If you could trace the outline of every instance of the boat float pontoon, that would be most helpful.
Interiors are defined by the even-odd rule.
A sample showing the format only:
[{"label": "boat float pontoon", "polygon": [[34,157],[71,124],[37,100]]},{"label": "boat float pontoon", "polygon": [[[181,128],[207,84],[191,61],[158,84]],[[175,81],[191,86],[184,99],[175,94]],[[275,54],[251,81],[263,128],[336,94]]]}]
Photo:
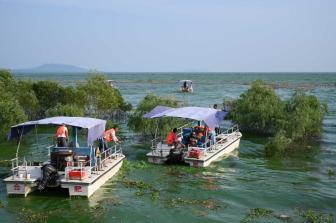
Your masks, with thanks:
[{"label": "boat float pontoon", "polygon": [[[240,139],[242,135],[239,131],[238,126],[236,125],[217,135],[212,140],[208,140],[207,135],[205,142],[200,145],[186,147],[187,151],[180,152],[181,157],[181,161],[195,167],[205,167],[210,165],[214,161],[218,160],[225,155],[229,154],[237,148],[239,147]],[[202,122],[209,128],[214,129],[220,125],[227,113],[216,109],[197,107],[191,107],[173,108],[162,106],[157,106],[150,112],[143,116],[146,118],[175,117],[197,121],[199,126]],[[146,154],[150,163],[161,164],[169,163],[169,162],[172,157],[172,148],[165,143],[162,138],[156,136],[152,141],[152,151]],[[178,136],[182,138],[182,142],[188,137],[192,130],[190,124],[178,128]],[[195,151],[198,156],[192,156]]]},{"label": "boat float pontoon", "polygon": [[[117,173],[120,168],[125,157],[120,146],[115,146],[104,151],[101,151],[101,156],[97,157],[93,145],[94,141],[103,135],[105,128],[106,121],[98,119],[82,117],[53,117],[40,120],[26,122],[12,127],[8,139],[19,138],[19,142],[17,151],[16,158],[12,159],[12,175],[4,179],[6,186],[7,194],[21,194],[25,196],[36,189],[42,190],[46,187],[56,187],[67,188],[69,192],[69,196],[82,196],[89,197],[101,186],[115,174]],[[66,147],[60,147],[53,145],[48,147],[50,159],[43,163],[33,162],[24,159],[19,161],[18,152],[22,136],[39,125],[58,125],[64,124],[72,127],[72,146]],[[79,147],[77,141],[77,130],[83,128],[87,129],[87,146]]]}]

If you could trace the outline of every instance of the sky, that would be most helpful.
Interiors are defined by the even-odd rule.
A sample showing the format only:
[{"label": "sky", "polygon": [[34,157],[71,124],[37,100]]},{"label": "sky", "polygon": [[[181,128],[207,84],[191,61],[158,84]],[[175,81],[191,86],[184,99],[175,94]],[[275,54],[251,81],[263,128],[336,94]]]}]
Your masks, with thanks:
[{"label": "sky", "polygon": [[93,0],[0,0],[0,67],[13,69],[28,68],[47,63],[58,63],[69,64],[91,69],[113,72],[251,72],[336,72],[336,0],[330,0]]}]

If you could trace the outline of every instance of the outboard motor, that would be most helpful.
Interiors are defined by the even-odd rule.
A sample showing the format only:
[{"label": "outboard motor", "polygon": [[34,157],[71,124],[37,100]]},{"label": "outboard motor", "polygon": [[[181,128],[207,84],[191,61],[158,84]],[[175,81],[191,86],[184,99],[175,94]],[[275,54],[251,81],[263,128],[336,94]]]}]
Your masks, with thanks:
[{"label": "outboard motor", "polygon": [[47,185],[54,185],[56,186],[57,181],[59,177],[58,173],[55,167],[50,164],[46,164],[41,167],[42,173],[42,179],[39,179],[37,185],[37,189],[41,191],[42,190],[44,190]]},{"label": "outboard motor", "polygon": [[168,156],[166,161],[165,164],[181,164],[185,163],[183,161],[183,157],[184,153],[181,151],[173,149],[171,149]]}]

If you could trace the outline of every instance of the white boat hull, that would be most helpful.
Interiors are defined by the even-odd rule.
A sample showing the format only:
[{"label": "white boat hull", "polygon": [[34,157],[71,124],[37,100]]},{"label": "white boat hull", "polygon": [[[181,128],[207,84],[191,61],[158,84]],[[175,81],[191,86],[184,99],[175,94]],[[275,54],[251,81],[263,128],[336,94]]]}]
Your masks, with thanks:
[{"label": "white boat hull", "polygon": [[97,176],[94,176],[97,174],[93,174],[90,178],[80,181],[81,180],[70,180],[62,179],[61,182],[61,187],[64,188],[68,188],[69,192],[69,196],[82,196],[89,197],[105,183],[117,173],[120,169],[122,165],[124,157],[126,156],[120,156],[122,157],[117,157],[114,159],[107,160],[107,161],[106,165],[102,171],[98,171]]},{"label": "white boat hull", "polygon": [[216,145],[217,148],[212,150],[212,151],[207,152],[207,154],[199,159],[193,158],[189,158],[187,157],[184,159],[186,163],[193,167],[205,167],[209,166],[212,162],[219,161],[224,157],[230,155],[233,151],[239,147],[240,141],[240,137],[231,142],[227,145],[220,145],[222,144]]},{"label": "white boat hull", "polygon": [[[73,180],[65,179],[64,175],[61,176],[60,183],[61,188],[68,188],[69,192],[69,196],[82,196],[89,197],[103,185],[107,181],[117,173],[121,167],[125,157],[124,155],[120,155],[110,159],[107,159],[105,165],[102,169],[91,174],[89,178],[81,180]],[[11,176],[3,180],[5,181],[8,196],[9,195],[22,195],[26,196],[37,188],[37,181],[41,176],[41,166],[29,166],[28,173],[30,173],[29,179],[27,179],[27,176]]]},{"label": "white boat hull", "polygon": [[[207,150],[203,156],[199,158],[190,158],[186,155],[184,158],[184,162],[188,163],[191,167],[207,167],[213,162],[221,160],[224,156],[229,155],[236,149],[238,148],[240,143],[240,139],[243,135],[239,132],[235,132],[224,136],[227,138],[224,142],[215,144],[211,148],[211,150]],[[167,161],[169,153],[170,148],[166,145],[159,144],[156,149],[151,151],[152,152],[147,153],[148,162],[155,164],[163,164]]]}]

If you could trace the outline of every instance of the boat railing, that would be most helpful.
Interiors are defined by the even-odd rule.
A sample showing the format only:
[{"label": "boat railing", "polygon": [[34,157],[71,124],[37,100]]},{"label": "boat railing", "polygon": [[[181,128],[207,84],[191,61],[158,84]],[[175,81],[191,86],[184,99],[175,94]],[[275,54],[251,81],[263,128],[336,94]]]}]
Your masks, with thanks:
[{"label": "boat railing", "polygon": [[20,162],[18,157],[11,159],[11,163],[12,169],[11,167],[12,174],[12,178],[14,181],[15,176],[19,176],[21,178],[23,177],[28,178],[28,166],[33,166],[33,162],[28,162],[24,157],[21,163]]},{"label": "boat railing", "polygon": [[[236,124],[234,125],[228,129],[221,133],[217,136],[216,136],[219,140],[216,139],[216,140],[215,144],[212,140],[209,140],[205,142],[201,145],[199,147],[204,150],[205,153],[210,151],[216,148],[216,145],[220,144],[226,141],[228,136],[233,134],[234,133],[238,133],[239,131],[239,129],[238,124]],[[210,146],[207,146],[208,145]]]},{"label": "boat railing", "polygon": [[91,159],[86,161],[78,162],[72,162],[71,165],[70,165],[65,168],[65,179],[67,180],[71,180],[69,174],[73,171],[78,171],[78,175],[76,179],[77,180],[83,180],[89,177],[91,177],[91,174],[100,174],[103,169],[103,165],[110,159],[114,159],[122,155],[122,149],[121,145],[119,145],[115,144],[115,145],[102,152],[98,156],[94,157],[94,161],[93,163]]},{"label": "boat railing", "polygon": [[225,136],[230,134],[239,132],[239,129],[238,124],[233,125],[231,128],[230,128],[226,130],[217,136],[217,137],[221,135]]}]

